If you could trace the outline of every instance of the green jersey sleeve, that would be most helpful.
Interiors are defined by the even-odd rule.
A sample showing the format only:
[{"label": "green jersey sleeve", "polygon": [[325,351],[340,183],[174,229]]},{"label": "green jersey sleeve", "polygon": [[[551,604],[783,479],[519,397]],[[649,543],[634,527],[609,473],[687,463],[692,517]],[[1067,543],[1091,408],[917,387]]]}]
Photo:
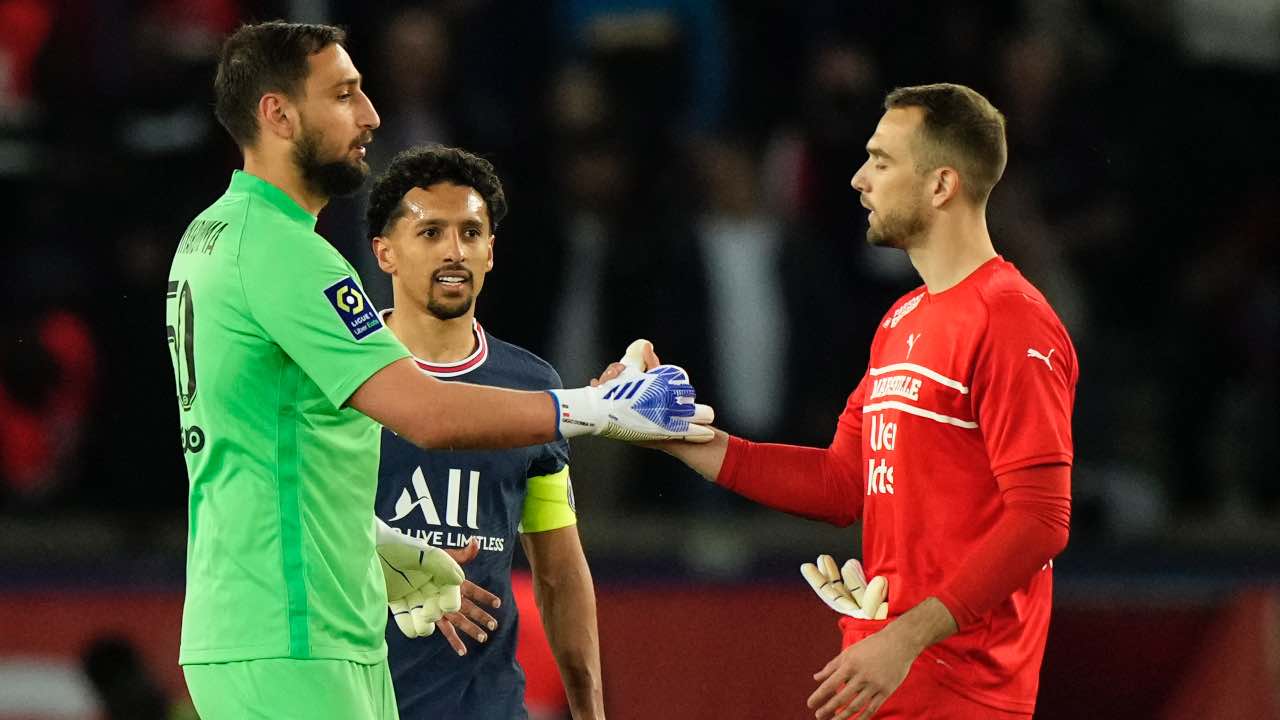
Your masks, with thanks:
[{"label": "green jersey sleeve", "polygon": [[410,354],[400,341],[386,328],[359,283],[357,273],[335,249],[319,236],[281,223],[276,234],[245,237],[240,256],[241,281],[251,317],[310,377],[336,409],[342,407],[356,389],[377,371]]}]

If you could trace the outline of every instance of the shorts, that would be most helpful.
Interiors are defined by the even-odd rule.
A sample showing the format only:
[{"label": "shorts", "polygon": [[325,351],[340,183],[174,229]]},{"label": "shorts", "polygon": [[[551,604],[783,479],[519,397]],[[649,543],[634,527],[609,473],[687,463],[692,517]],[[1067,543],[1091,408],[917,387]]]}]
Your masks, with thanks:
[{"label": "shorts", "polygon": [[400,720],[387,661],[366,665],[344,660],[319,659],[305,660],[281,658],[218,663],[184,665],[183,670],[193,703],[201,720],[365,720]]},{"label": "shorts", "polygon": [[[1032,714],[997,708],[966,697],[935,679],[916,661],[904,681],[874,715],[874,720],[1031,720]],[[842,621],[842,648],[847,648],[884,627],[888,621],[865,621],[849,619]]]}]

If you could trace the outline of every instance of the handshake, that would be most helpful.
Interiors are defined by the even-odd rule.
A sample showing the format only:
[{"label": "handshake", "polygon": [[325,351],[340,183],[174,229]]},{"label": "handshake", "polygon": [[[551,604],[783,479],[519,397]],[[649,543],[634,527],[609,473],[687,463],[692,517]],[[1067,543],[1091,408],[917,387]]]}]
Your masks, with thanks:
[{"label": "handshake", "polygon": [[839,568],[832,557],[826,554],[818,556],[816,564],[806,563],[801,566],[801,572],[812,588],[827,605],[839,613],[859,619],[884,620],[888,617],[887,580],[882,576],[877,576],[867,583],[860,561],[852,558]]},{"label": "handshake", "polygon": [[[630,345],[621,361],[610,366],[590,387],[549,391],[557,405],[558,430],[563,438],[590,434],[630,442],[677,440],[706,443],[715,437],[708,425],[715,419],[712,407],[695,403],[695,392],[685,371],[676,365],[659,365],[648,340],[636,340]],[[375,545],[385,581],[389,608],[398,628],[409,638],[430,636],[442,618],[462,608],[465,576],[458,561],[467,562],[476,550],[449,552],[431,545],[424,540],[399,534],[375,517]]]}]

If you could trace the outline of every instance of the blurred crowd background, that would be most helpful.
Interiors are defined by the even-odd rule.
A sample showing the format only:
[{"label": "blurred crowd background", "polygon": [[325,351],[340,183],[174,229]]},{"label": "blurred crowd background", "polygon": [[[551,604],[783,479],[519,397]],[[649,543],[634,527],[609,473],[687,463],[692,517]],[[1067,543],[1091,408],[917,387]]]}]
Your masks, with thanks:
[{"label": "blurred crowd background", "polygon": [[[1011,160],[988,213],[996,247],[1046,293],[1073,335],[1082,368],[1076,407],[1073,535],[1062,581],[1111,571],[1172,573],[1201,562],[1232,578],[1280,577],[1280,387],[1280,182],[1280,3],[1275,0],[1036,0],[878,2],[754,0],[448,0],[408,3],[337,0],[0,0],[0,181],[6,266],[0,299],[9,319],[0,340],[0,581],[41,584],[68,568],[165,586],[181,585],[186,484],[163,320],[165,274],[186,223],[223,190],[240,156],[212,115],[211,79],[221,38],[243,21],[281,18],[342,24],[382,123],[369,154],[375,173],[399,150],[417,143],[459,144],[493,161],[512,205],[476,315],[488,331],[551,360],[569,386],[583,384],[640,335],[654,340],[663,359],[685,365],[724,429],[750,438],[825,445],[864,365],[875,324],[893,299],[920,283],[905,256],[864,244],[865,214],[849,184],[889,89],[939,80],[965,83],[986,94],[1007,116]],[[598,576],[624,566],[634,572],[735,579],[852,546],[858,536],[749,507],[657,454],[588,440],[574,443],[572,461],[584,542]],[[355,264],[377,305],[390,304],[390,289],[364,241],[362,197],[333,201],[318,229]]]},{"label": "blurred crowd background", "polygon": [[[370,153],[375,172],[409,144],[438,142],[463,146],[492,159],[505,182],[513,211],[498,233],[496,266],[477,313],[488,330],[547,357],[569,385],[584,383],[638,335],[652,338],[665,359],[686,365],[726,429],[752,438],[823,444],[862,370],[875,323],[894,298],[920,283],[903,254],[865,246],[865,215],[849,185],[888,89],[921,82],[961,81],[987,94],[1008,117],[1011,160],[989,210],[997,248],[1045,291],[1071,331],[1083,364],[1076,415],[1076,539],[1157,534],[1193,522],[1229,542],[1279,523],[1280,309],[1279,237],[1280,3],[1265,1],[875,3],[669,0],[570,0],[549,3],[452,0],[435,3],[209,0],[0,0],[0,196],[4,201],[6,276],[0,294],[11,318],[0,347],[0,511],[20,519],[93,516],[138,527],[183,518],[185,483],[162,317],[164,283],[176,240],[191,217],[221,192],[240,157],[211,114],[211,79],[221,38],[243,20],[280,17],[342,23],[351,30],[351,51],[383,120]],[[583,441],[574,464],[585,517],[750,513],[652,454]],[[360,197],[332,202],[319,229],[358,267],[377,304],[390,304],[389,282],[371,259]]]}]

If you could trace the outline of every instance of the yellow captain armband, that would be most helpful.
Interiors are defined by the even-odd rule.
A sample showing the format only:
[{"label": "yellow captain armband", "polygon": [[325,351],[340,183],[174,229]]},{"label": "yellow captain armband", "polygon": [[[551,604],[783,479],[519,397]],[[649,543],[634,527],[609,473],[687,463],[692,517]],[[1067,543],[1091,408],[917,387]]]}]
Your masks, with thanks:
[{"label": "yellow captain armband", "polygon": [[526,494],[521,520],[517,530],[522,533],[535,533],[558,529],[576,524],[576,515],[568,464],[556,473],[528,478]]}]

